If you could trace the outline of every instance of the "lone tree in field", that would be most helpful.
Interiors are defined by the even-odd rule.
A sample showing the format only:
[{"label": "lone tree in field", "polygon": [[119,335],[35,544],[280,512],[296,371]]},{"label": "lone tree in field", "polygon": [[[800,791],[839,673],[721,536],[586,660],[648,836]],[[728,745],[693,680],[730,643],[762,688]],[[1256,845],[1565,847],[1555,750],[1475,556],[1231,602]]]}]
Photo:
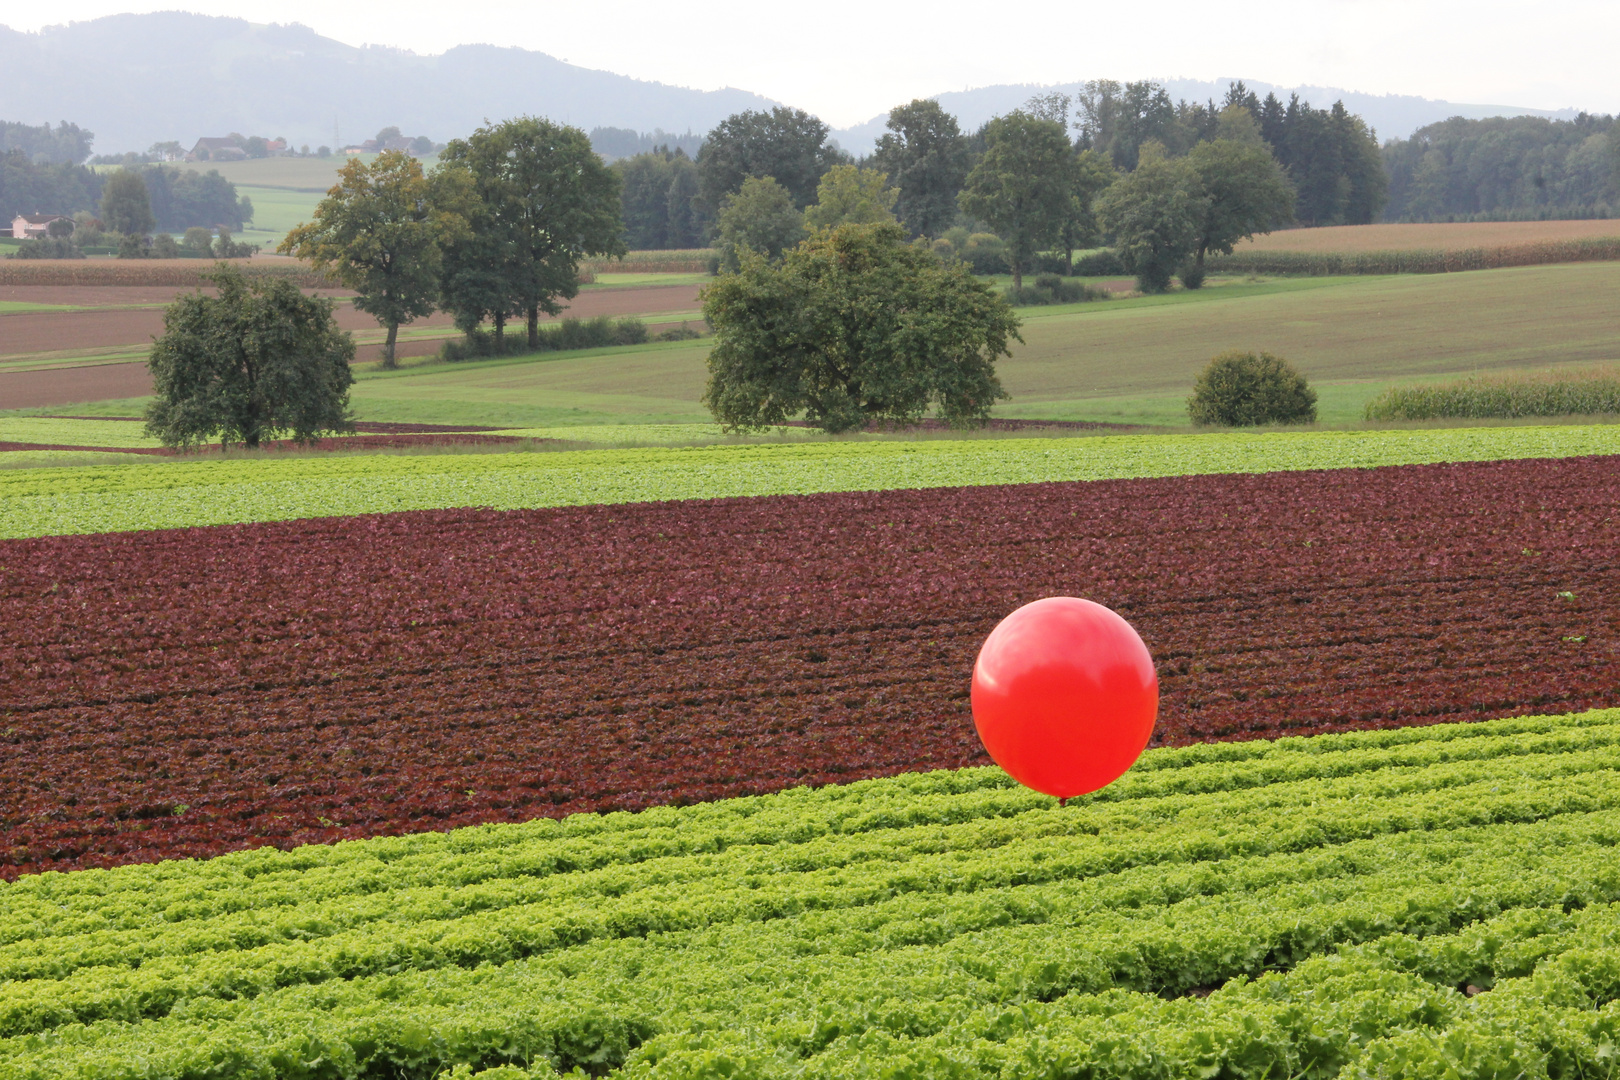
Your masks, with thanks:
[{"label": "lone tree in field", "polygon": [[960,265],[944,266],[930,253],[907,243],[905,230],[897,224],[846,225],[814,234],[774,267],[759,254],[747,254],[739,272],[724,275],[703,292],[704,315],[715,329],[715,345],[709,356],[710,379],[703,401],[728,431],[760,430],[800,415],[829,433],[850,431],[874,421],[898,425],[918,423],[932,404],[954,428],[986,422],[993,402],[1006,397],[993,368],[1018,336],[1018,320],[1007,303]]},{"label": "lone tree in field", "polygon": [[348,390],[353,381],[350,365],[356,348],[351,337],[336,327],[333,301],[306,296],[286,278],[250,281],[234,268],[221,266],[204,277],[218,286],[216,297],[197,293],[179,298],[165,311],[165,332],[156,340],[148,364],[154,380],[155,399],[147,408],[146,433],[171,447],[184,448],[218,437],[222,449],[235,442],[253,448],[285,431],[302,444],[325,433],[353,430],[348,411]]},{"label": "lone tree in field", "polygon": [[1268,424],[1300,424],[1315,422],[1317,394],[1289,361],[1264,352],[1257,354],[1240,350],[1230,350],[1215,357],[1199,376],[1188,402],[1189,416],[1194,424],[1235,427]]},{"label": "lone tree in field", "polygon": [[1066,220],[1074,213],[1074,158],[1064,126],[1057,121],[1041,119],[1019,110],[991,120],[984,130],[988,149],[969,175],[958,202],[963,212],[984,221],[1007,242],[1016,287],[1021,288],[1023,272],[1039,249],[1056,241]]},{"label": "lone tree in field", "polygon": [[539,349],[539,314],[559,315],[559,299],[572,299],[579,291],[578,260],[587,255],[623,255],[620,177],[602,162],[583,131],[538,118],[524,117],[477,129],[468,139],[452,141],[441,155],[445,174],[464,171],[476,203],[470,215],[480,242],[475,256],[494,258],[499,279],[485,281],[470,293],[526,317],[529,348]]},{"label": "lone tree in field", "polygon": [[1143,147],[1137,169],[1108,188],[1098,199],[1098,217],[1104,229],[1113,235],[1115,248],[1127,268],[1136,275],[1138,288],[1145,293],[1161,293],[1169,288],[1173,275],[1195,251],[1207,206],[1197,174],[1186,161],[1166,158],[1156,144]]},{"label": "lone tree in field", "polygon": [[375,317],[387,330],[381,366],[391,369],[396,366],[395,349],[399,325],[430,314],[439,295],[440,245],[468,231],[464,214],[469,185],[455,183],[455,176],[427,178],[419,161],[399,151],[386,151],[368,165],[355,157],[340,170],[339,181],[317,208],[314,221],[294,228],[277,248],[332,274],[340,283],[356,291],[355,307]]}]

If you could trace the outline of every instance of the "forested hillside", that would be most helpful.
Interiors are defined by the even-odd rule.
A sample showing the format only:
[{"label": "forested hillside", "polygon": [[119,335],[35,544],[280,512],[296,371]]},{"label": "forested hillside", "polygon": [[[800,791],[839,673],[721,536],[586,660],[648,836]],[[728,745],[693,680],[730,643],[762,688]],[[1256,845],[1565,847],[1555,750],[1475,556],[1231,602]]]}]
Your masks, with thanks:
[{"label": "forested hillside", "polygon": [[1411,138],[1386,141],[1382,155],[1390,180],[1388,220],[1419,221],[1477,218],[1485,219],[1608,217],[1620,206],[1620,126],[1612,116],[1583,114],[1570,121],[1527,116],[1473,120],[1457,117],[1419,129]]}]

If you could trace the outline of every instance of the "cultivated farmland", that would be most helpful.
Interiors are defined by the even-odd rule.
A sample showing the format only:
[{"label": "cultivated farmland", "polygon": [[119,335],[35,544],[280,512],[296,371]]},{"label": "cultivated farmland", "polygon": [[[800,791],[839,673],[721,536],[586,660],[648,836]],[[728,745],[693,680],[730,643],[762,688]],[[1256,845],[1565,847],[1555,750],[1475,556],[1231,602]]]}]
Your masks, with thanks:
[{"label": "cultivated farmland", "polygon": [[1456,251],[1480,248],[1493,248],[1576,240],[1620,237],[1620,219],[1507,222],[1432,223],[1398,223],[1289,229],[1254,237],[1238,245],[1237,251],[1291,251],[1317,253],[1345,253],[1423,250]]},{"label": "cultivated farmland", "polygon": [[1620,886],[1612,854],[1620,829],[1620,718],[1615,712],[1153,751],[1115,786],[1061,808],[987,768],[907,777],[698,806],[521,825],[22,880],[0,888],[0,1078],[134,1078],[470,1076],[507,1080],[557,1075],[908,1078],[1279,1076],[1287,1077],[1609,1076],[1616,1039]]},{"label": "cultivated farmland", "polygon": [[1620,681],[1620,570],[1609,555],[1620,542],[1620,477],[1609,458],[682,503],[514,513],[464,511],[6,543],[0,643],[8,660],[0,685],[10,749],[0,774],[10,848],[0,853],[5,872],[86,866],[595,810],[631,809],[984,761],[966,709],[966,675],[980,640],[1007,610],[1046,594],[1084,595],[1115,608],[1139,629],[1160,667],[1160,744],[1411,724],[1589,707],[1614,700]]},{"label": "cultivated farmland", "polygon": [[[0,477],[0,537],[30,537],[466,507],[512,509],[784,494],[800,494],[1318,469],[1359,469],[1398,464],[1612,455],[1620,448],[1620,426],[1568,426],[1386,432],[1234,433],[1187,436],[1129,436],[805,443],[514,453],[192,460],[153,460],[107,468],[21,470]],[[678,442],[703,437],[686,424],[651,428]],[[559,438],[560,429],[512,429],[494,433],[540,439]],[[612,442],[611,427],[595,427],[590,435]],[[624,426],[621,439],[632,440],[641,426]]]}]

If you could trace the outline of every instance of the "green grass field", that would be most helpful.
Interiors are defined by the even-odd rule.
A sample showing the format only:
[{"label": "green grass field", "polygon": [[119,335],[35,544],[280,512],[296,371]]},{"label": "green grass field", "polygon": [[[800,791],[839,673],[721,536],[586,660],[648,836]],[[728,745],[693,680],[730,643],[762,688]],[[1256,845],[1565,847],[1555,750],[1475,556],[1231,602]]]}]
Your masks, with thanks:
[{"label": "green grass field", "polygon": [[[340,154],[324,159],[314,158],[280,157],[228,162],[177,162],[178,167],[200,172],[216,170],[226,179],[239,186],[293,189],[313,193],[323,193],[336,183],[338,171],[352,158]],[[376,155],[359,155],[361,160],[369,163]],[[431,168],[436,159],[424,159],[424,167]]]},{"label": "green grass field", "polygon": [[1023,309],[1026,343],[1000,370],[1013,399],[997,407],[998,416],[1185,424],[1185,401],[1198,370],[1214,355],[1230,347],[1274,352],[1293,361],[1319,390],[1322,422],[1351,423],[1360,420],[1365,402],[1391,384],[1438,375],[1581,364],[1620,358],[1620,343],[1612,313],[1612,298],[1620,288],[1620,264],[1597,263],[1424,276],[1294,279],[1224,285],[1195,292],[1054,308]]},{"label": "green grass field", "polygon": [[[998,416],[1179,426],[1186,424],[1185,401],[1198,370],[1216,353],[1231,347],[1271,350],[1294,361],[1318,389],[1320,419],[1327,424],[1359,424],[1366,401],[1390,386],[1443,374],[1538,368],[1620,358],[1610,299],[1620,287],[1620,265],[1586,264],[1427,276],[1290,279],[1226,283],[1203,291],[1022,310],[1025,343],[998,367],[1011,399],[996,406]],[[411,372],[360,383],[353,396],[364,419],[551,425],[570,422],[706,420],[698,401],[706,381],[707,344],[698,343]]]},{"label": "green grass field", "polygon": [[238,193],[251,199],[254,209],[253,220],[236,239],[250,243],[262,244],[265,251],[274,251],[287,232],[298,225],[311,220],[324,194],[278,188],[238,185]]},{"label": "green grass field", "polygon": [[21,879],[0,889],[0,1079],[432,1076],[489,1080],[599,1076],[659,1079],[936,1080],[1090,1077],[1096,1080],[1613,1077],[1620,1038],[1620,881],[1612,854],[1620,829],[1620,712],[1611,711],[1150,751],[1115,785],[1062,806],[989,768],[931,773],[683,807],[567,818]]},{"label": "green grass field", "polygon": [[[1620,359],[1610,299],[1620,287],[1620,264],[1593,263],[1438,275],[1226,281],[1196,292],[1022,310],[1025,343],[998,367],[1011,399],[996,405],[995,416],[1185,426],[1185,401],[1197,371],[1217,352],[1232,347],[1271,350],[1294,361],[1318,389],[1320,420],[1329,425],[1361,425],[1365,403],[1386,389],[1450,375],[1539,370]],[[363,370],[352,396],[359,419],[546,427],[574,424],[707,422],[710,418],[699,402],[707,377],[707,343],[699,341],[458,364],[416,364],[394,374]],[[266,203],[266,220],[279,228],[296,223],[298,203]],[[76,407],[79,412],[129,416],[140,404],[119,402]],[[593,289],[647,284],[642,275],[610,275]],[[51,356],[39,364],[62,367],[72,358]],[[674,321],[683,313],[663,313],[655,318]]]}]

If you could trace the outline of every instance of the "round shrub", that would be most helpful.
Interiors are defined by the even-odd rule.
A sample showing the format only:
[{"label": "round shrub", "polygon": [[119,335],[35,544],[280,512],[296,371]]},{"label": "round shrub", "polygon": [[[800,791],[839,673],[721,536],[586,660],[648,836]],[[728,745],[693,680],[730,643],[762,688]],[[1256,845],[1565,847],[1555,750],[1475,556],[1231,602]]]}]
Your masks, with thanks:
[{"label": "round shrub", "polygon": [[1316,420],[1316,392],[1309,387],[1305,379],[1288,361],[1270,354],[1230,350],[1215,357],[1199,376],[1188,402],[1188,411],[1193,424],[1233,427],[1278,424],[1310,423]]}]

